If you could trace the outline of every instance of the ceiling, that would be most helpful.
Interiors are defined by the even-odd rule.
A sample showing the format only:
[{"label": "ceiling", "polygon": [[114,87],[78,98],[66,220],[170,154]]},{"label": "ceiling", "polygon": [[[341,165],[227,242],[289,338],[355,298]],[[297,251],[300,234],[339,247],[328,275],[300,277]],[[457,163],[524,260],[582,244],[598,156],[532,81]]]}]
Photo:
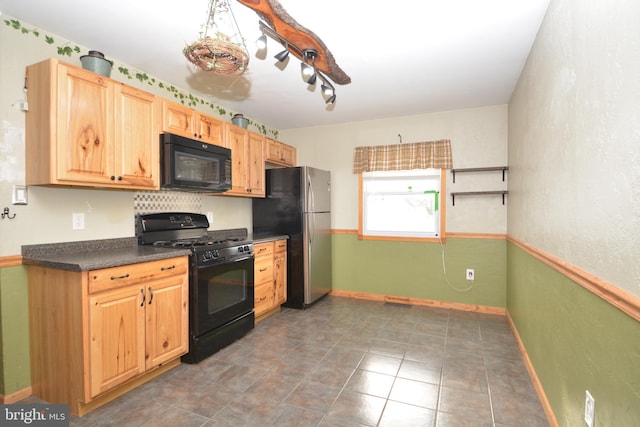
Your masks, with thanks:
[{"label": "ceiling", "polygon": [[223,76],[200,70],[186,60],[182,53],[184,47],[198,39],[202,26],[206,22],[209,0],[110,0],[106,1],[60,0],[34,3],[26,0],[0,0],[0,11],[48,34],[60,36],[87,48],[101,51],[108,58],[135,68],[233,112],[239,112],[273,130],[334,124],[508,103],[550,0],[438,0],[373,0],[324,0],[320,2],[280,0],[281,5],[301,25],[315,33],[328,47],[338,64],[352,79],[349,85],[336,85],[337,100],[333,106],[326,107],[318,85],[310,87],[302,80],[299,61],[291,56],[285,67],[277,67],[274,57],[283,47],[269,38],[267,54],[256,58],[255,40],[260,36],[258,15],[252,10],[232,0],[232,10],[251,56],[248,72],[239,77]]}]

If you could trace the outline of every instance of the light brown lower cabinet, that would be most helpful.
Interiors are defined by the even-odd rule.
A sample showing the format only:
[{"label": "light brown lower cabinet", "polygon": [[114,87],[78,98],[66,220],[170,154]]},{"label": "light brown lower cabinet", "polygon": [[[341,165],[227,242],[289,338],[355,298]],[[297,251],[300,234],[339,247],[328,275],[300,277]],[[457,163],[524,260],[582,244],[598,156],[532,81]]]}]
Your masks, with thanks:
[{"label": "light brown lower cabinet", "polygon": [[179,357],[188,351],[188,257],[177,257],[168,259],[82,272],[75,272],[28,265],[32,393],[47,402],[69,404],[71,414],[82,415],[180,363]]},{"label": "light brown lower cabinet", "polygon": [[265,317],[277,311],[286,300],[286,277],[287,263],[286,252],[287,240],[278,240],[269,242],[254,244],[255,261],[254,274],[254,312],[256,320]]}]

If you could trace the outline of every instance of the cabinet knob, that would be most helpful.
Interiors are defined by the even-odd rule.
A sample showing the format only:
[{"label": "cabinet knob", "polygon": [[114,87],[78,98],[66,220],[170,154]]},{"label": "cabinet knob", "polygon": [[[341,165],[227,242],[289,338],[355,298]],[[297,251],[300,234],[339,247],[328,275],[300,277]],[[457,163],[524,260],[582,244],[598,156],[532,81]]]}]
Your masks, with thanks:
[{"label": "cabinet knob", "polygon": [[117,180],[118,178],[118,181],[122,181],[123,179],[123,177],[122,176],[118,176]]},{"label": "cabinet knob", "polygon": [[110,179],[113,181],[115,181],[115,176],[111,176]]}]

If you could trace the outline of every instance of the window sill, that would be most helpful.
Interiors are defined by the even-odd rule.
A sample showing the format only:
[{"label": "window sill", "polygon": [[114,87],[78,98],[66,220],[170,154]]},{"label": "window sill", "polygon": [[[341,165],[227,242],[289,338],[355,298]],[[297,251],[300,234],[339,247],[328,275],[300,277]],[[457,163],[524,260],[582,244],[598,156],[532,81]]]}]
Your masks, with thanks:
[{"label": "window sill", "polygon": [[358,234],[358,240],[371,240],[392,241],[413,242],[436,243],[446,243],[446,236],[436,237],[419,237],[397,236],[382,236],[366,235]]}]

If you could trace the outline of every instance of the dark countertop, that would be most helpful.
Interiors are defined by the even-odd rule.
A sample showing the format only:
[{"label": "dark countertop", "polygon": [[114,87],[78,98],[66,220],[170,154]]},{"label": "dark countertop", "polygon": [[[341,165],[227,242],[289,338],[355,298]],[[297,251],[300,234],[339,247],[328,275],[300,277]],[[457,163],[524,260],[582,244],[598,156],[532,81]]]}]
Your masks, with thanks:
[{"label": "dark countertop", "polygon": [[253,241],[255,245],[256,244],[265,243],[273,241],[282,240],[286,240],[290,238],[288,235],[252,235],[254,236],[249,236],[249,239]]},{"label": "dark countertop", "polygon": [[162,248],[151,246],[139,246],[135,237],[127,238],[72,242],[22,246],[23,264],[30,265],[36,265],[51,268],[72,271],[87,271],[164,259],[191,254],[189,249]]}]

